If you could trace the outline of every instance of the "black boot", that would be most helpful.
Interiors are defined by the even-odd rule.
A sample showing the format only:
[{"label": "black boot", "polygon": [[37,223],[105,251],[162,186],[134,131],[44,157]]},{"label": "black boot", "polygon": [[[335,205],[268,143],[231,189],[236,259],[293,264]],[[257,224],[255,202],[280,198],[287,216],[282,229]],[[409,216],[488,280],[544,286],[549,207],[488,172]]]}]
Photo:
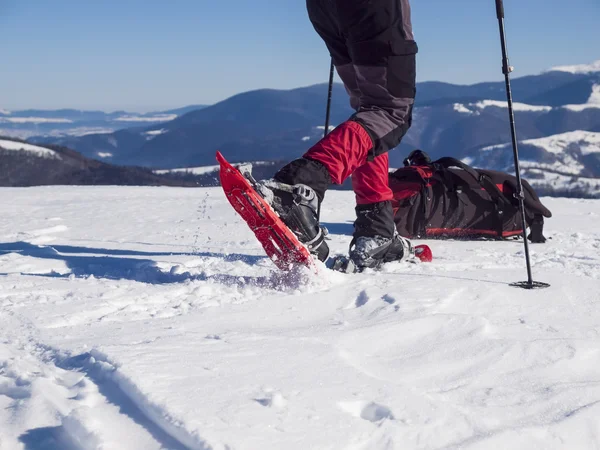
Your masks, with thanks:
[{"label": "black boot", "polygon": [[360,205],[356,207],[357,219],[355,223],[355,230],[353,239],[350,245],[349,257],[355,271],[361,271],[367,268],[377,268],[384,263],[403,259],[414,253],[410,241],[398,235],[396,231],[393,219],[393,212],[391,202],[387,201],[366,205]]},{"label": "black boot", "polygon": [[301,184],[291,185],[272,180],[258,182],[257,187],[260,193],[284,222],[297,237],[299,241],[303,244],[321,261],[325,261],[329,254],[329,248],[324,239],[325,233],[319,223],[319,200],[315,191],[308,186]]}]

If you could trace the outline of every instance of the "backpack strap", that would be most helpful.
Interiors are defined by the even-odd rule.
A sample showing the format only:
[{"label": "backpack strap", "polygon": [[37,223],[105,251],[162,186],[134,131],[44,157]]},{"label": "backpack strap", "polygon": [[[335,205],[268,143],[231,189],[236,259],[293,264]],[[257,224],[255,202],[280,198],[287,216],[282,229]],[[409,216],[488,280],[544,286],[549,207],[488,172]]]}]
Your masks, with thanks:
[{"label": "backpack strap", "polygon": [[502,214],[502,210],[506,207],[510,206],[510,202],[488,176],[480,173],[475,169],[455,158],[449,157],[444,157],[433,162],[434,167],[437,166],[445,168],[456,167],[462,169],[476,180],[486,191],[495,202],[499,210],[499,214]]}]

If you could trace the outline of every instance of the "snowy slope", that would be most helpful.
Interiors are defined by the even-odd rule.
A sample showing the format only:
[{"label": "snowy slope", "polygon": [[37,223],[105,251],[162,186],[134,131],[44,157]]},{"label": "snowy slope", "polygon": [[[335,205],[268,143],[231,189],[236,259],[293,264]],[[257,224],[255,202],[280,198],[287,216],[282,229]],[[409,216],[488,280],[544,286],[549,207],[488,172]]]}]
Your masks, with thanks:
[{"label": "snowy slope", "polygon": [[[560,172],[567,174],[579,175],[585,168],[579,157],[595,153],[600,153],[600,133],[589,132],[585,131],[575,131],[541,138],[525,140],[521,141],[521,145],[535,147],[548,154],[545,158],[540,158],[538,154],[533,160],[523,156],[522,167],[536,167],[548,170]],[[506,154],[512,152],[512,144],[503,144],[483,148],[481,159],[489,158],[489,153],[502,152]],[[502,167],[502,171],[509,168]]]},{"label": "snowy slope", "polygon": [[[524,177],[535,187],[541,189],[547,194],[595,197],[600,197],[600,179],[596,176],[600,159],[600,133],[584,131],[573,131],[536,139],[527,139],[519,142],[520,159]],[[511,143],[484,147],[477,156],[470,158],[464,158],[466,162],[474,166],[504,171],[514,174],[514,163]]]},{"label": "snowy slope", "polygon": [[[203,175],[219,171],[219,165],[212,165],[210,166],[205,166],[184,168],[157,170],[152,171],[157,174],[173,174],[180,173],[184,174]],[[254,167],[258,167],[268,165],[272,165],[272,162],[259,161],[255,161],[251,163],[238,163],[235,165],[241,165],[248,164]]]},{"label": "snowy slope", "polygon": [[586,74],[591,73],[600,72],[600,59],[590,64],[585,64],[565,66],[560,66],[549,69],[549,71],[558,71],[567,72],[575,74]]},{"label": "snowy slope", "polygon": [[55,158],[60,159],[60,156],[56,152],[52,150],[47,148],[29,144],[10,140],[0,139],[0,149],[8,150],[13,151],[20,151],[27,152],[33,154],[37,156],[49,158]]},{"label": "snowy slope", "polygon": [[[431,264],[392,263],[381,273],[346,275],[324,271],[318,277],[302,271],[286,276],[275,271],[250,233],[231,210],[219,188],[195,189],[97,187],[4,189],[0,198],[0,433],[0,449],[287,449],[589,449],[600,446],[600,308],[600,231],[597,226],[600,200],[543,199],[556,216],[547,222],[548,244],[531,246],[535,278],[553,283],[548,291],[521,291],[506,283],[525,279],[522,246],[519,242],[430,242],[437,259]],[[351,192],[329,192],[321,216],[330,229],[333,252],[344,252],[350,240],[353,200]]]}]

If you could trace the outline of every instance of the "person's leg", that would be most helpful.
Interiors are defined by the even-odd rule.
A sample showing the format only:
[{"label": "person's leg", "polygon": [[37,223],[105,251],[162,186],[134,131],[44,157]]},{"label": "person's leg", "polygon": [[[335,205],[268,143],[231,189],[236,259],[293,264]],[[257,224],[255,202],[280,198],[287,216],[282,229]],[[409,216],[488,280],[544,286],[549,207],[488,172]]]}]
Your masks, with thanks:
[{"label": "person's leg", "polygon": [[365,236],[372,237],[379,236],[390,239],[394,233],[393,213],[391,203],[393,195],[388,183],[389,179],[389,162],[388,153],[378,156],[359,167],[352,175],[352,186],[355,193],[357,206],[356,207],[357,218],[355,224],[354,237]]},{"label": "person's leg", "polygon": [[[373,145],[364,164],[353,171],[352,178],[357,203],[354,236],[350,250],[350,256],[356,268],[376,267],[383,262],[401,259],[412,251],[411,243],[396,234],[391,201],[394,196],[388,184],[389,172],[387,151],[397,146],[410,126],[415,93],[415,56],[417,49],[412,33],[408,0],[372,0],[366,11],[360,2],[343,1],[343,8],[339,8],[339,20],[348,38],[348,47],[354,67],[357,86],[360,92],[359,107],[356,114],[351,118],[363,127],[371,137]],[[335,0],[338,4],[343,0]]]},{"label": "person's leg", "polygon": [[324,139],[320,141],[305,154],[305,158],[320,162],[327,168],[334,183],[341,183],[366,161],[384,153],[397,146],[410,126],[416,88],[415,73],[417,46],[413,38],[408,0],[328,0],[327,4],[336,3],[335,16],[340,32],[345,38],[345,44],[354,69],[356,84],[354,92],[358,92],[357,111],[350,119],[339,126]]},{"label": "person's leg", "polygon": [[[370,176],[380,179],[387,176],[387,170],[382,171],[380,166],[370,163],[378,156],[397,146],[410,125],[415,92],[415,55],[417,50],[410,27],[410,17],[407,0],[306,0],[311,21],[331,52],[336,67],[351,97],[351,104],[358,110],[350,119],[340,125],[298,159],[285,166],[275,175],[274,181],[289,185],[305,185],[313,189],[320,203],[330,183],[341,184],[360,167],[369,162],[370,169],[366,168],[358,173],[359,185],[378,186],[367,178]],[[369,211],[368,204],[357,207],[360,224],[361,211],[371,218],[381,214],[375,203]],[[314,221],[318,226],[318,206],[314,213]],[[386,183],[387,192],[383,187],[380,194],[391,195]],[[389,209],[385,203],[383,210]]]}]

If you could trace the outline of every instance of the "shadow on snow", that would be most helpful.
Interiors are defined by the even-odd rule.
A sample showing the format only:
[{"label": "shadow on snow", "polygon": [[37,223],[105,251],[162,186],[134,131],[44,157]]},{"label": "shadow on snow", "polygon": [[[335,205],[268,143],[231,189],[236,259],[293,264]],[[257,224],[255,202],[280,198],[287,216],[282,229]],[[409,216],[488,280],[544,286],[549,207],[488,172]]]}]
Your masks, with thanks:
[{"label": "shadow on snow", "polygon": [[241,261],[247,264],[255,264],[267,257],[239,254],[228,254],[208,252],[186,253],[174,253],[146,252],[122,249],[111,249],[68,246],[63,245],[41,246],[25,242],[12,242],[10,243],[0,243],[0,255],[15,253],[25,256],[37,258],[64,261],[71,272],[66,274],[54,272],[42,274],[23,274],[25,275],[67,278],[74,276],[80,278],[87,278],[91,276],[98,278],[119,280],[123,279],[152,284],[163,284],[183,282],[189,280],[206,280],[213,279],[219,282],[239,284],[261,284],[261,278],[223,275],[192,274],[188,272],[181,273],[173,271],[165,271],[159,267],[156,261],[142,257],[179,256],[189,256],[217,258],[230,262],[235,261]]}]

